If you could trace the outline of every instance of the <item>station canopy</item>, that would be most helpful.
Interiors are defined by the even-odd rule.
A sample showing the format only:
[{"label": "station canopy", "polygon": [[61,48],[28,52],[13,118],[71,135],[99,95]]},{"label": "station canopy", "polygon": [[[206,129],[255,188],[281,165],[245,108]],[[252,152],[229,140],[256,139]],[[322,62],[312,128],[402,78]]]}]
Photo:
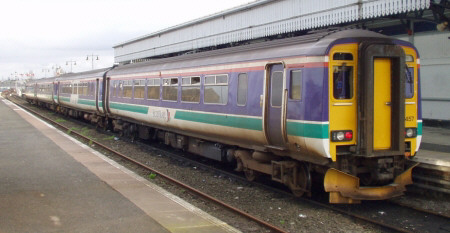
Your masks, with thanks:
[{"label": "station canopy", "polygon": [[372,19],[416,12],[430,8],[430,0],[259,0],[214,14],[146,35],[114,46],[115,62],[125,64],[165,55],[187,52],[194,52],[202,48],[209,48],[217,46],[270,37],[320,28],[332,27],[353,22],[366,21]]}]

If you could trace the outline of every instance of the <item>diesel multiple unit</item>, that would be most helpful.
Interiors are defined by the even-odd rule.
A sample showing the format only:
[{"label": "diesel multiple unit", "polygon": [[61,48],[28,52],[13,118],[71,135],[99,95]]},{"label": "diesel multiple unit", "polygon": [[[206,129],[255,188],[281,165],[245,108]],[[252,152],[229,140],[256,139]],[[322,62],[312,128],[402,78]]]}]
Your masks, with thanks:
[{"label": "diesel multiple unit", "polygon": [[28,100],[48,107],[65,114],[86,119],[103,128],[111,128],[123,134],[144,139],[158,140],[170,146],[224,162],[236,164],[236,170],[244,172],[247,178],[251,180],[262,174],[270,176],[272,180],[285,184],[297,195],[310,194],[313,179],[320,176],[332,203],[357,203],[361,200],[380,200],[402,195],[406,185],[411,183],[411,169],[407,159],[416,154],[420,145],[422,130],[419,71],[420,61],[418,53],[412,44],[365,30],[345,30],[336,32],[324,32],[297,37],[154,60],[81,73],[71,74],[29,82],[24,95]]}]

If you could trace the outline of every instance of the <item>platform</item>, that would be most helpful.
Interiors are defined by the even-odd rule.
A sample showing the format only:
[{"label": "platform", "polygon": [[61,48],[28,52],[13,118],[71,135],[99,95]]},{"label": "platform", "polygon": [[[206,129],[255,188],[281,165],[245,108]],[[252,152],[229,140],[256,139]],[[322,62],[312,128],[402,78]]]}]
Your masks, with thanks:
[{"label": "platform", "polygon": [[428,164],[447,167],[450,168],[450,129],[445,128],[427,127],[423,127],[423,135],[422,142],[417,155],[412,159],[415,161]]},{"label": "platform", "polygon": [[73,139],[6,100],[0,97],[0,232],[195,232],[238,232],[237,230],[137,175],[99,153]]}]

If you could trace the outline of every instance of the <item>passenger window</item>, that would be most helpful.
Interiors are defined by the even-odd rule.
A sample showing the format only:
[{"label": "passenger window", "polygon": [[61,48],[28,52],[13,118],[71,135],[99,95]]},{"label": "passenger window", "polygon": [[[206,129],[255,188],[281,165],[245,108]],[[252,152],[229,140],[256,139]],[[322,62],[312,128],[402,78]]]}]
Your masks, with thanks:
[{"label": "passenger window", "polygon": [[122,97],[123,91],[123,81],[117,81],[119,82],[118,85],[118,90],[117,97]]},{"label": "passenger window", "polygon": [[88,92],[89,96],[94,96],[95,90],[95,83],[94,82],[90,82],[89,85],[89,94]]},{"label": "passenger window", "polygon": [[110,81],[110,92],[109,90],[110,97],[114,97],[116,94],[115,95],[116,89],[116,85],[115,81],[111,80]]},{"label": "passenger window", "polygon": [[199,103],[200,99],[200,77],[183,77],[182,79],[181,96],[182,94],[181,99],[183,102],[188,102]]},{"label": "passenger window", "polygon": [[87,96],[88,92],[88,88],[87,83],[83,82],[78,84],[79,88],[78,93],[80,94],[78,95]]},{"label": "passenger window", "polygon": [[158,100],[159,100],[160,96],[160,79],[158,78],[153,78],[155,79],[150,79],[148,80],[147,95],[147,99]]},{"label": "passenger window", "polygon": [[227,104],[228,100],[228,75],[212,75],[210,76],[206,76],[205,79],[205,83],[204,102],[210,104],[223,104],[223,105]]},{"label": "passenger window", "polygon": [[127,80],[123,81],[123,97],[126,98],[131,98],[132,96],[132,81],[130,80]]},{"label": "passenger window", "polygon": [[238,75],[238,86],[237,101],[237,105],[240,106],[245,106],[247,102],[248,83],[248,77],[246,73],[242,73]]},{"label": "passenger window", "polygon": [[76,83],[74,84],[73,85],[72,94],[78,94],[78,84]]},{"label": "passenger window", "polygon": [[279,71],[276,71],[272,73],[271,78],[271,106],[274,107],[280,107],[282,103],[283,91],[283,72]]},{"label": "passenger window", "polygon": [[405,67],[405,98],[413,98],[414,94],[414,68],[406,66]]},{"label": "passenger window", "polygon": [[134,80],[134,98],[137,99],[143,99],[145,95],[145,80]]},{"label": "passenger window", "polygon": [[346,66],[345,63],[341,66],[334,66],[333,69],[333,95],[335,99],[351,99],[353,96],[353,67],[349,66]]},{"label": "passenger window", "polygon": [[302,92],[302,71],[300,70],[293,70],[292,72],[291,70],[290,85],[290,99],[297,100],[301,100]]},{"label": "passenger window", "polygon": [[119,85],[119,81],[114,81],[114,91],[113,89],[114,95],[115,97],[119,97],[119,87],[120,89]]},{"label": "passenger window", "polygon": [[163,94],[162,98],[163,100],[176,101],[178,100],[178,78],[167,78],[163,79]]}]

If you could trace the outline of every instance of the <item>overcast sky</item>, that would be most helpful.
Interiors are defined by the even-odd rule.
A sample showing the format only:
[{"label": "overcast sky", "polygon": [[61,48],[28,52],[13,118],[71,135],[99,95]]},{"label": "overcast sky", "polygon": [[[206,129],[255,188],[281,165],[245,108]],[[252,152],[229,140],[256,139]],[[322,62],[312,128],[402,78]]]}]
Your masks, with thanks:
[{"label": "overcast sky", "polygon": [[114,60],[112,47],[117,44],[126,41],[169,27],[250,2],[255,0],[226,0],[222,1],[204,0],[110,0],[36,0],[4,1],[0,0],[0,79],[14,78],[17,71],[17,75],[34,72],[36,78],[52,76],[55,67],[60,67],[69,73],[71,68],[70,63],[66,65],[67,61],[76,61],[76,65],[72,66],[72,72],[79,72],[91,69],[91,57],[86,61],[87,54],[98,55],[99,61],[94,57],[94,68],[99,68],[111,66]]}]

